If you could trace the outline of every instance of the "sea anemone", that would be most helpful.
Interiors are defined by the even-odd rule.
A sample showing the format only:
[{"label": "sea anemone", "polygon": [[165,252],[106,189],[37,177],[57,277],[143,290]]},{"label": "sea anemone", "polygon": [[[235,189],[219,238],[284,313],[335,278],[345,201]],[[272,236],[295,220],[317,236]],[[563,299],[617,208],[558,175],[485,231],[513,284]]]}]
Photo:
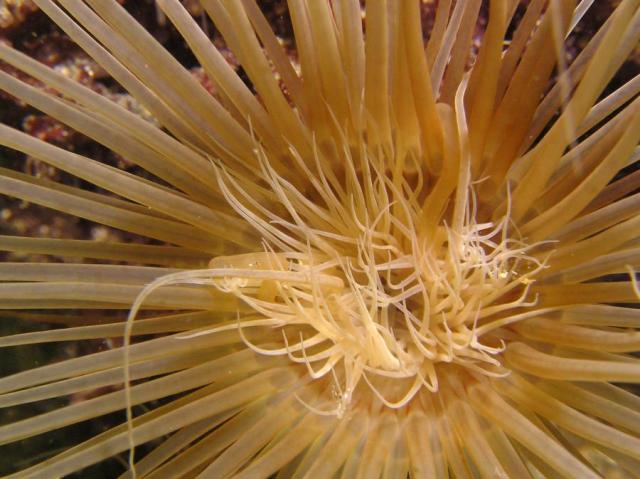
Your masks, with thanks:
[{"label": "sea anemone", "polygon": [[[638,477],[640,469],[640,400],[627,385],[640,382],[640,292],[634,268],[640,266],[640,195],[637,190],[640,129],[640,77],[612,81],[640,38],[640,0],[622,0],[586,44],[572,54],[565,43],[594,2],[585,0],[438,1],[429,31],[425,30],[419,1],[289,0],[297,57],[290,58],[254,0],[200,0],[246,76],[244,81],[178,0],[156,0],[159,8],[180,33],[206,73],[215,93],[208,91],[115,0],[33,0],[37,5],[155,118],[152,123],[5,44],[0,44],[0,60],[47,87],[0,72],[0,89],[100,143],[139,167],[134,174],[50,144],[6,125],[0,126],[0,143],[83,180],[86,189],[1,169],[0,193],[155,240],[154,244],[103,243],[78,240],[0,236],[2,250],[77,258],[75,262],[1,263],[0,306],[27,323],[50,321],[58,326],[1,337],[0,347],[13,350],[51,343],[122,338],[113,348],[34,367],[0,379],[0,406],[22,412],[0,429],[0,444],[13,443],[120,411],[121,422],[63,451],[50,451],[10,477],[62,477],[121,453],[128,457],[127,477],[337,477],[350,478]],[[25,404],[49,404],[24,419]]]}]

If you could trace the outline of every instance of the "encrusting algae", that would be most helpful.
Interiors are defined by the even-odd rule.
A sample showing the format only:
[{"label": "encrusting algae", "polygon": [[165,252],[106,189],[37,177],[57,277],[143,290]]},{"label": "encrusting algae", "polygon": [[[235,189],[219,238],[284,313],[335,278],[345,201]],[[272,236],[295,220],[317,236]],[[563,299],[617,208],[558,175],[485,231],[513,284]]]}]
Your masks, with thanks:
[{"label": "encrusting algae", "polygon": [[[637,49],[640,35],[640,0],[623,0],[573,61],[566,60],[564,42],[594,2],[586,0],[489,0],[488,21],[476,55],[470,54],[483,1],[438,1],[432,31],[423,32],[419,1],[289,0],[299,64],[292,63],[254,0],[200,0],[250,80],[253,90],[244,83],[178,0],[157,0],[157,6],[182,35],[216,88],[213,97],[114,0],[33,0],[57,25],[155,116],[160,128],[6,45],[0,44],[0,60],[47,85],[45,91],[0,71],[0,88],[105,146],[152,175],[143,178],[58,147],[2,124],[0,142],[111,193],[98,193],[1,169],[0,193],[163,242],[168,246],[108,244],[62,239],[0,237],[0,249],[77,257],[78,263],[1,263],[0,306],[7,310],[42,310],[60,323],[60,311],[71,310],[64,327],[1,337],[2,348],[120,336],[123,346],[41,366],[0,379],[0,406],[7,408],[88,391],[106,391],[0,427],[0,444],[12,443],[118,411],[126,411],[127,421],[8,477],[61,477],[129,450],[127,477],[427,478],[636,477],[640,468],[640,400],[624,383],[640,383],[640,290],[635,271],[640,265],[640,197],[636,172],[640,153],[640,82],[637,76],[603,93],[626,59]],[[133,449],[149,442],[146,455]],[[116,322],[103,322],[113,309]]]}]

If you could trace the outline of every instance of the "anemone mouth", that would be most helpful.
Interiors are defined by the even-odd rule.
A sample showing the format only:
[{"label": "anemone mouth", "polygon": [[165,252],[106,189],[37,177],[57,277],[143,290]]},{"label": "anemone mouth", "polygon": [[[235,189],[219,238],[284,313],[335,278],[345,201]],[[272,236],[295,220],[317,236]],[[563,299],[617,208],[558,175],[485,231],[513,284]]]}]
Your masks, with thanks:
[{"label": "anemone mouth", "polygon": [[[255,144],[265,184],[276,206],[262,207],[223,169],[218,171],[219,186],[230,206],[263,236],[264,252],[214,258],[209,264],[210,272],[194,273],[224,275],[211,283],[221,291],[235,295],[260,315],[260,319],[238,320],[238,327],[280,327],[284,344],[270,351],[245,342],[260,355],[285,355],[293,362],[305,365],[312,379],[333,378],[328,411],[342,417],[361,381],[388,407],[396,409],[407,405],[421,389],[436,393],[439,388],[438,371],[444,363],[454,365],[447,369],[501,378],[509,373],[499,360],[506,343],[496,329],[548,311],[526,312],[537,303],[529,292],[537,274],[544,268],[544,262],[528,253],[537,247],[524,242],[510,217],[509,199],[502,219],[477,220],[480,214],[487,216],[487,204],[478,204],[469,158],[468,126],[463,104],[468,78],[458,88],[453,108],[442,103],[435,106],[449,138],[440,156],[459,159],[459,165],[445,167],[435,184],[425,183],[426,170],[415,149],[387,149],[370,145],[364,138],[347,146],[348,133],[335,123],[339,140],[323,145],[332,156],[320,154],[314,141],[312,161],[290,149],[305,173],[295,186],[276,171],[262,145]],[[325,176],[337,166],[344,179]],[[403,169],[389,169],[394,163],[403,165]],[[246,268],[238,277],[231,270]],[[291,273],[290,279],[280,279],[285,271]],[[457,193],[451,201],[448,197],[454,189]]]},{"label": "anemone mouth", "polygon": [[[130,323],[149,294],[159,287],[178,284],[210,285],[222,293],[237,297],[248,309],[234,323],[182,336],[186,338],[237,328],[248,348],[264,356],[286,356],[294,363],[304,365],[311,379],[329,378],[334,382],[327,395],[318,399],[323,405],[307,405],[316,413],[343,416],[361,382],[387,407],[397,409],[406,406],[422,388],[434,393],[439,390],[438,372],[444,364],[450,364],[448,375],[464,370],[468,375],[503,377],[509,374],[499,358],[506,347],[503,333],[494,334],[497,329],[548,312],[544,310],[527,311],[537,303],[529,292],[537,274],[544,269],[544,262],[529,253],[540,245],[529,245],[522,241],[507,212],[499,222],[477,220],[477,200],[469,171],[459,171],[457,182],[460,193],[452,206],[443,205],[439,220],[424,224],[423,217],[437,202],[438,186],[431,193],[421,191],[407,174],[394,178],[383,167],[394,162],[385,151],[370,155],[364,143],[358,148],[362,155],[347,154],[340,158],[348,179],[340,196],[323,174],[322,160],[316,157],[316,170],[307,169],[306,183],[297,188],[274,170],[260,144],[256,144],[266,188],[277,202],[266,207],[256,201],[223,167],[216,170],[221,190],[233,209],[263,236],[263,251],[213,257],[206,270],[174,274],[158,279],[142,291],[129,316]],[[266,348],[252,343],[242,332],[249,328],[279,330],[279,345]],[[332,206],[339,214],[329,215]]]}]

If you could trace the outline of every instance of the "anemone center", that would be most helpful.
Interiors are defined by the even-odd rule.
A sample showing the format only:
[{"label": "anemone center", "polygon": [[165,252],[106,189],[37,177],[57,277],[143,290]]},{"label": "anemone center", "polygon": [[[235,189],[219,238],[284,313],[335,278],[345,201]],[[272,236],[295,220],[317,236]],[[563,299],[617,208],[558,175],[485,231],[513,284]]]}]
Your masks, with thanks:
[{"label": "anemone center", "polygon": [[[242,336],[249,347],[262,354],[281,355],[306,367],[311,378],[334,380],[339,414],[350,401],[357,387],[365,382],[388,407],[402,407],[423,388],[437,392],[439,373],[462,368],[475,374],[505,375],[499,358],[505,343],[495,330],[519,318],[534,301],[529,296],[530,282],[543,265],[530,254],[531,246],[521,241],[511,227],[508,208],[501,220],[477,221],[477,206],[469,168],[460,166],[459,171],[443,171],[435,183],[427,185],[420,154],[370,147],[363,138],[359,146],[313,146],[313,161],[304,161],[292,147],[290,153],[302,172],[297,177],[272,165],[266,152],[256,142],[256,151],[265,187],[256,198],[243,189],[241,178],[232,177],[221,167],[217,170],[220,187],[228,203],[263,237],[262,251],[212,259],[209,272],[217,289],[240,297],[250,312],[240,314],[238,325],[242,334],[252,328],[269,328],[277,333],[277,346],[252,344],[249,336]],[[443,116],[453,121],[451,112]]]},{"label": "anemone center", "polygon": [[[264,348],[244,340],[259,353],[288,356],[292,361],[305,365],[313,378],[333,377],[339,387],[333,389],[342,411],[362,379],[390,407],[402,407],[422,388],[437,391],[439,364],[446,363],[488,375],[504,375],[499,358],[505,342],[491,335],[492,324],[508,321],[513,312],[532,305],[528,292],[532,274],[542,266],[528,253],[530,246],[509,237],[508,218],[498,224],[469,222],[457,231],[440,225],[430,237],[423,237],[396,220],[396,227],[382,230],[379,219],[367,225],[362,224],[356,237],[347,238],[308,228],[307,248],[279,253],[267,242],[264,252],[214,258],[209,267],[222,274],[213,282],[218,289],[238,296],[261,319],[239,320],[240,331],[256,326],[280,330],[281,347]],[[400,393],[387,391],[389,382],[405,384]]]}]

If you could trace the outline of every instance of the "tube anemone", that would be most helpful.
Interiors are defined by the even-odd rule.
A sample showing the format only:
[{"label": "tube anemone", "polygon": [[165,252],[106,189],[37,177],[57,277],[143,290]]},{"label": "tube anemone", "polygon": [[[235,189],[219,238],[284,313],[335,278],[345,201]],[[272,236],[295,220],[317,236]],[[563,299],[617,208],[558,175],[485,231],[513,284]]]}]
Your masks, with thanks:
[{"label": "tube anemone", "polygon": [[[121,337],[121,346],[39,366],[0,379],[0,406],[9,409],[57,398],[58,407],[0,426],[0,444],[13,443],[121,411],[123,421],[64,451],[51,452],[8,477],[62,477],[119,454],[129,455],[126,477],[429,477],[635,477],[640,469],[640,401],[627,385],[640,382],[640,292],[635,271],[640,265],[640,193],[636,193],[640,132],[640,83],[637,76],[614,88],[610,82],[639,43],[640,0],[622,0],[585,46],[568,63],[564,44],[594,2],[572,0],[490,1],[477,54],[474,45],[482,1],[438,1],[431,31],[423,31],[420,1],[290,0],[288,6],[295,35],[297,63],[291,61],[254,0],[200,0],[251,83],[247,86],[178,0],[157,0],[158,7],[181,34],[216,89],[213,96],[114,0],[33,0],[59,27],[155,117],[154,124],[2,43],[0,60],[46,86],[45,90],[0,71],[0,89],[100,143],[140,168],[138,176],[0,125],[0,143],[96,186],[88,191],[2,168],[0,193],[160,242],[165,246],[0,236],[0,249],[77,258],[75,263],[0,263],[0,306],[10,315],[64,325],[1,337],[0,346],[12,350],[51,343]],[[81,393],[89,399],[67,401]]]}]

